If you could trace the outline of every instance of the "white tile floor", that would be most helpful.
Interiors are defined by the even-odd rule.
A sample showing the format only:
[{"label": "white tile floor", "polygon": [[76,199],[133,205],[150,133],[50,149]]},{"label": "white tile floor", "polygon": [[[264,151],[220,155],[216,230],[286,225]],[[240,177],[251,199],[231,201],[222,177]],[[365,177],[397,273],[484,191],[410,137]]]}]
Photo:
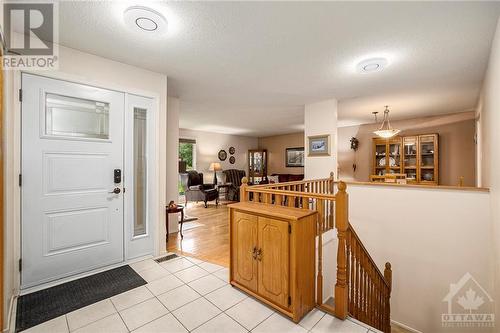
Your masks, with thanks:
[{"label": "white tile floor", "polygon": [[70,332],[109,333],[133,332],[150,333],[192,332],[201,333],[236,333],[240,332],[271,333],[321,333],[332,332],[341,333],[372,332],[369,327],[353,320],[341,321],[316,309],[310,312],[298,325],[266,306],[234,288],[228,284],[229,269],[188,257],[175,259],[159,264],[150,259],[130,265],[148,282],[148,284],[72,312],[27,330],[28,333],[66,333]]}]

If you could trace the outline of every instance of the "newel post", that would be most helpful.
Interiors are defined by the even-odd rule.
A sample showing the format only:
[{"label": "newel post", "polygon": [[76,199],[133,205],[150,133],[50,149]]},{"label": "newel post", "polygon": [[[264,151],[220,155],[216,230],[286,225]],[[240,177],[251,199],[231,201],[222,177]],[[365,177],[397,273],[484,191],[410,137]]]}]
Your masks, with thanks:
[{"label": "newel post", "polygon": [[243,202],[248,201],[248,194],[247,190],[248,184],[248,179],[247,177],[243,177],[241,181],[242,181],[242,183],[240,187],[240,202]]},{"label": "newel post", "polygon": [[385,331],[390,333],[391,332],[391,328],[390,313],[391,313],[390,308],[390,296],[392,289],[392,272],[391,265],[388,261],[385,265],[384,276],[384,278],[387,283],[389,287],[388,296],[387,294],[386,303],[387,301],[386,308],[386,318],[387,322],[385,323],[386,327]]},{"label": "newel post", "polygon": [[338,239],[337,264],[337,277],[335,287],[335,316],[341,319],[345,319],[348,314],[348,297],[347,274],[347,251],[346,236],[348,228],[348,195],[346,191],[346,184],[342,181],[338,183],[338,190],[335,196],[336,207],[335,212],[335,217]]}]

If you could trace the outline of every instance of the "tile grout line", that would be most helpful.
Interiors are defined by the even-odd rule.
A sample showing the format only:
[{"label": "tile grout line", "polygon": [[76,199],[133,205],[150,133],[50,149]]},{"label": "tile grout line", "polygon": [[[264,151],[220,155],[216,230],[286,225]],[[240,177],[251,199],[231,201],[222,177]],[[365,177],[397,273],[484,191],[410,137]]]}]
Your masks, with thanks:
[{"label": "tile grout line", "polygon": [[[167,311],[167,313],[163,315],[149,321],[138,327],[134,329],[134,330],[139,329],[138,328],[150,323],[155,320],[162,317],[163,316],[169,314],[170,312],[163,304],[162,302],[158,300],[158,301]],[[128,310],[134,307],[144,303],[153,299],[154,298],[156,298],[156,296],[154,296],[152,297],[135,304],[134,305],[122,310],[123,311]],[[123,319],[123,318],[120,313],[121,312],[118,312],[120,316],[121,317],[130,333],[131,332],[134,331],[132,330],[131,330]]]},{"label": "tile grout line", "polygon": [[221,311],[221,312],[216,315],[217,316],[212,317],[206,321],[197,326],[191,330],[187,329],[183,323],[177,318],[173,312],[198,300],[201,298],[206,299],[204,300],[208,301],[211,305],[212,303],[197,291],[186,283],[185,284],[186,286],[190,288],[200,296],[200,297],[185,304],[173,311],[171,311],[172,315],[180,322],[183,327],[185,327],[188,332],[192,332],[193,331],[204,324],[211,320],[222,313],[224,312],[214,305],[217,309]]},{"label": "tile grout line", "polygon": [[[247,296],[246,298],[229,308],[225,311],[223,312],[225,313],[231,318],[242,325],[237,319],[233,317],[228,313],[225,312],[232,308],[241,303],[251,297]],[[269,309],[273,312],[271,314],[254,326],[250,329],[248,329],[245,327],[249,332],[256,328],[256,327],[262,323],[275,313],[275,311],[271,309]],[[257,302],[262,305],[264,305],[258,301]],[[267,309],[267,306],[266,307]]]},{"label": "tile grout line", "polygon": [[117,314],[118,314],[121,320],[125,326],[128,332],[132,332],[131,331],[125,322],[123,318],[120,313],[111,299],[110,297],[110,301],[115,309]]},{"label": "tile grout line", "polygon": [[[244,294],[246,297],[232,306],[225,310],[223,310],[218,307],[208,299],[205,296],[201,295],[204,298],[211,304],[215,306],[216,308],[220,310],[246,330],[250,332],[262,323],[269,318],[275,313],[277,313],[272,309],[270,309],[272,313],[260,322],[257,325],[250,329],[248,329],[244,326],[237,320],[227,313],[225,312],[232,308],[249,298],[250,297],[245,294]],[[214,273],[218,271],[227,268],[220,265],[217,265],[222,267],[224,267],[216,271],[214,271]],[[219,279],[227,283],[226,284],[226,285],[230,285],[233,289],[234,288],[231,284],[221,279]],[[224,287],[226,286],[223,286],[207,294],[207,295],[215,291]],[[267,308],[270,308],[258,301],[257,302],[263,305]],[[198,265],[200,264],[194,264],[197,266],[202,269],[204,269]],[[206,322],[199,326],[195,328],[195,329],[206,323]],[[209,272],[209,274],[213,275],[214,274]],[[214,275],[217,279],[218,277]],[[210,320],[213,319],[212,317]],[[193,281],[189,282],[190,283]]]},{"label": "tile grout line", "polygon": [[[153,319],[139,326],[133,330],[130,329],[125,322],[121,316],[122,315],[118,312],[119,314],[126,326],[129,331],[130,332],[134,331],[154,321],[167,315],[171,313],[169,309],[158,299],[157,300],[167,311],[167,313]],[[153,297],[141,302],[134,305],[135,306],[146,302],[153,299],[158,297],[154,296]],[[133,306],[130,307],[126,309],[129,309],[133,307]]]},{"label": "tile grout line", "polygon": [[[177,273],[195,266],[207,272],[209,274],[198,278],[189,282],[185,282],[176,276],[179,279],[188,287],[198,294],[200,297],[185,304],[174,310],[170,311],[170,312],[175,319],[180,322],[182,326],[190,332],[191,332],[215,318],[222,314],[226,315],[233,320],[240,326],[248,331],[250,331],[235,319],[233,318],[223,310],[209,300],[206,296],[212,293],[229,285],[230,284],[214,275],[215,272],[225,269],[226,267],[220,266],[223,267],[211,273],[202,267],[195,263],[184,257],[180,257],[192,262],[194,265],[176,272]],[[202,298],[221,312],[195,327],[192,330],[188,330],[187,328],[175,315],[173,312],[194,302]],[[211,275],[224,282],[224,285],[209,292],[205,295],[200,294],[200,293],[188,284],[198,280]],[[249,297],[245,295],[245,298],[227,309],[226,311],[247,299]],[[157,297],[169,292],[168,291],[160,295],[154,297]],[[171,291],[181,287],[181,286],[173,289],[169,291]],[[175,272],[171,274],[175,276]],[[201,263],[206,263],[202,261]]]},{"label": "tile grout line", "polygon": [[[99,321],[107,318],[112,316],[116,314],[117,312],[110,314],[106,316],[96,320],[84,325],[77,328],[71,331],[68,326],[68,331],[70,332],[74,332],[86,327],[95,323]],[[128,331],[128,328],[127,329]]]},{"label": "tile grout line", "polygon": [[64,314],[66,324],[67,330],[67,332],[70,332],[69,324],[67,316],[67,314]]}]

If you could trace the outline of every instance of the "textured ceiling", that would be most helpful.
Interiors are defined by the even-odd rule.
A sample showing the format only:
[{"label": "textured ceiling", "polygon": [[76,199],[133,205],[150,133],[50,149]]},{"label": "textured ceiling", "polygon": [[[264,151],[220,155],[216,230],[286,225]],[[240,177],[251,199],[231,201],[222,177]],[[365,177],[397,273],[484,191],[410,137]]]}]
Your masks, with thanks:
[{"label": "textured ceiling", "polygon": [[[179,97],[181,101],[181,127],[247,135],[267,135],[297,131],[303,124],[303,105],[334,97],[339,100],[339,118],[342,124],[371,121],[371,111],[382,111],[385,104],[391,105],[391,116],[396,119],[469,110],[475,106],[486,66],[500,7],[498,2],[238,2],[148,2],[150,6],[164,13],[169,21],[169,34],[156,39],[125,28],[122,18],[123,10],[135,2],[76,2],[60,3],[60,40],[62,45],[166,74],[169,78],[169,95]],[[354,71],[356,62],[368,56],[387,56],[391,65],[381,73],[361,74]]]}]

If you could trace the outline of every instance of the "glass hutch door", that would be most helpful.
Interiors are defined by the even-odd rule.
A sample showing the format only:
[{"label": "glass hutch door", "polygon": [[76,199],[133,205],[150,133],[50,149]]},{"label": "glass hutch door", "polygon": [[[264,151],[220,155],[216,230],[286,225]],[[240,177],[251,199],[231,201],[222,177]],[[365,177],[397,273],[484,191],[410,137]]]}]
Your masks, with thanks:
[{"label": "glass hutch door", "polygon": [[377,143],[375,145],[375,174],[379,176],[382,176],[386,174],[387,162],[386,155],[387,157],[387,144],[384,142]]},{"label": "glass hutch door", "polygon": [[437,182],[437,164],[436,166],[437,158],[437,151],[436,147],[437,143],[437,139],[435,135],[427,135],[423,136],[420,136],[420,174],[420,182]]},{"label": "glass hutch door", "polygon": [[418,141],[417,137],[405,137],[404,140],[404,172],[406,174],[408,182],[418,182],[417,167],[417,157],[418,159],[417,150],[418,147],[417,142]]}]

